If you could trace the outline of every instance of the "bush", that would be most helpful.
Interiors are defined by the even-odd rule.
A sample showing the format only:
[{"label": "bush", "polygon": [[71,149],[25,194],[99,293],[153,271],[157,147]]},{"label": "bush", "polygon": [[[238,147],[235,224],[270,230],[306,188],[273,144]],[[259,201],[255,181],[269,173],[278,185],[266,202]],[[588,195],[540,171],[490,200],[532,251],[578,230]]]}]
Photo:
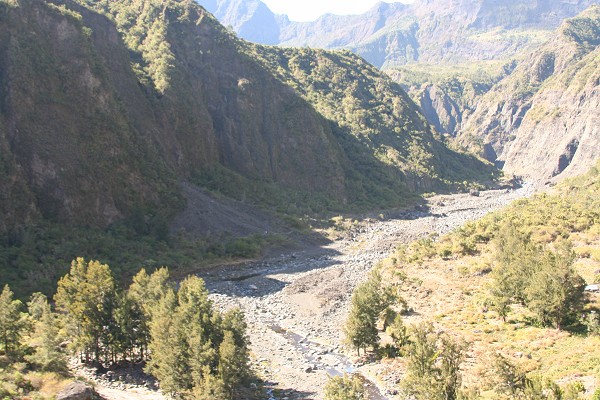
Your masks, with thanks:
[{"label": "bush", "polygon": [[334,377],[330,377],[325,387],[325,400],[360,400],[365,399],[365,391],[361,381],[358,377],[345,375],[342,377],[338,376]]}]

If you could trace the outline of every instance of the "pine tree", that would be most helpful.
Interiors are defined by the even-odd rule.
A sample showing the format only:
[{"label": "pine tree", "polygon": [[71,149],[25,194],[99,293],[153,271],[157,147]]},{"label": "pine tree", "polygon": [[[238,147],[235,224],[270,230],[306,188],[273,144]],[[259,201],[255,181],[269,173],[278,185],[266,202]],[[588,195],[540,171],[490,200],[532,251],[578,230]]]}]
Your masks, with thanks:
[{"label": "pine tree", "polygon": [[21,335],[24,327],[24,321],[21,315],[22,302],[18,300],[14,300],[14,294],[10,289],[8,285],[5,285],[1,294],[0,295],[0,345],[6,354],[12,357],[16,355],[20,346]]},{"label": "pine tree", "polygon": [[361,347],[366,351],[366,347],[377,347],[379,343],[379,338],[377,324],[381,314],[390,306],[394,297],[391,292],[390,288],[382,286],[381,276],[377,271],[373,271],[366,282],[358,286],[353,293],[351,301],[351,308],[344,328],[347,342],[356,348],[359,355]]},{"label": "pine tree", "polygon": [[[158,304],[168,291],[172,290],[172,286],[169,282],[169,273],[167,268],[163,267],[156,270],[149,276],[144,268],[140,272],[134,276],[133,281],[128,290],[126,296],[123,300],[119,314],[121,319],[128,318],[127,323],[131,326],[124,330],[130,337],[131,345],[139,350],[141,359],[146,358],[148,344],[150,340],[150,321],[154,310]],[[126,318],[123,314],[127,314]]]},{"label": "pine tree", "polygon": [[546,251],[540,255],[538,268],[532,276],[529,284],[525,290],[527,307],[536,314],[537,318],[542,324],[551,325],[558,329],[570,322],[576,321],[581,313],[584,303],[584,292],[585,282],[572,267],[575,258],[569,243],[565,243],[556,252]]},{"label": "pine tree", "polygon": [[247,375],[248,367],[248,362],[246,349],[238,346],[235,341],[233,332],[229,331],[225,331],[224,338],[219,347],[219,364],[218,369],[219,377],[223,383],[224,387],[229,395],[229,398],[234,398],[234,389],[240,385]]},{"label": "pine tree", "polygon": [[173,290],[169,290],[157,304],[150,325],[150,340],[148,348],[150,353],[150,359],[147,364],[145,370],[157,378],[163,392],[174,396],[187,390],[191,389],[191,379],[186,352],[187,344],[180,330],[180,325],[176,324],[177,297]]},{"label": "pine tree", "polygon": [[232,398],[228,392],[224,383],[220,377],[213,375],[208,367],[205,367],[202,374],[202,379],[194,389],[193,392],[193,396],[194,400],[231,400]]},{"label": "pine tree", "polygon": [[401,384],[406,395],[411,398],[437,400],[454,400],[459,399],[461,382],[460,365],[464,359],[465,346],[450,339],[447,335],[435,332],[433,325],[425,323],[412,328],[411,343],[408,350],[409,360],[406,374]]},{"label": "pine tree", "polygon": [[35,293],[29,305],[35,304],[35,308],[36,312],[42,310],[38,320],[35,324],[35,327],[31,342],[34,347],[34,353],[27,357],[27,361],[37,366],[44,371],[66,371],[67,367],[65,356],[60,349],[61,338],[59,334],[59,329],[57,325],[57,318],[44,296],[42,304],[42,297]]},{"label": "pine tree", "polygon": [[114,327],[113,312],[117,302],[117,294],[114,280],[109,267],[96,261],[85,262],[84,258],[78,258],[72,262],[70,273],[59,280],[55,301],[58,307],[66,313],[68,325],[72,335],[75,339],[75,349],[84,353],[88,362],[91,354],[97,363],[101,362],[103,356],[110,352],[111,334],[110,328]]},{"label": "pine tree", "polygon": [[391,324],[387,327],[386,331],[393,341],[396,348],[399,352],[402,352],[404,348],[408,345],[409,341],[409,336],[405,325],[400,314],[396,314]]}]

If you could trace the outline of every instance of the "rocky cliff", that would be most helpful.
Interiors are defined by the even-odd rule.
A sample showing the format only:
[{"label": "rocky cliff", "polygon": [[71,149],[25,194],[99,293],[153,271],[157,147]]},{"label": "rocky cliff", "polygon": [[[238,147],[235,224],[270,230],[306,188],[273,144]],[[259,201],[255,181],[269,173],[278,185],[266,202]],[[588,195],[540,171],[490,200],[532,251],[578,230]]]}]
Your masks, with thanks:
[{"label": "rocky cliff", "polygon": [[488,159],[495,160],[504,165],[505,171],[538,180],[575,175],[585,172],[597,157],[600,143],[600,116],[598,112],[600,101],[600,69],[599,65],[600,25],[600,7],[594,6],[582,14],[565,22],[558,31],[555,37],[540,49],[530,54],[508,77],[504,79],[480,100],[477,109],[466,121],[458,139],[463,143],[480,149]]}]

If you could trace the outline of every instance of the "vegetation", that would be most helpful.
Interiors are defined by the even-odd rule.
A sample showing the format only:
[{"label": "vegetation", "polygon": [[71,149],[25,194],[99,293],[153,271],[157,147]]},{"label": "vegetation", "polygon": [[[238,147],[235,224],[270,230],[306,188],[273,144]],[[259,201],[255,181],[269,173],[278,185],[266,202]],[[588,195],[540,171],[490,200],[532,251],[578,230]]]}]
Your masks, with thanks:
[{"label": "vegetation", "polygon": [[0,298],[0,332],[3,340],[0,349],[0,362],[5,363],[12,378],[3,375],[9,384],[0,384],[0,393],[6,396],[21,396],[38,391],[31,382],[36,373],[66,374],[66,354],[59,344],[64,341],[70,342],[69,350],[90,364],[107,367],[125,362],[146,362],[146,369],[158,379],[162,389],[177,398],[214,398],[229,399],[238,398],[241,385],[249,378],[246,327],[243,314],[237,308],[222,314],[213,309],[202,279],[190,276],[180,284],[178,290],[169,280],[168,269],[161,268],[149,275],[143,269],[137,274],[128,290],[120,289],[107,265],[78,258],[72,262],[71,271],[60,280],[55,298],[58,313],[54,312],[44,295],[35,293],[28,304],[28,313],[23,313],[21,301],[12,299],[11,290],[6,285]]},{"label": "vegetation", "polygon": [[346,341],[355,348],[360,355],[360,349],[363,348],[365,352],[370,347],[376,349],[379,345],[379,338],[377,324],[380,318],[392,303],[394,298],[392,287],[382,287],[381,275],[375,270],[370,276],[368,280],[356,288],[353,293],[351,301],[351,306],[345,329]]},{"label": "vegetation", "polygon": [[545,250],[540,246],[533,245],[529,237],[518,232],[514,226],[508,225],[502,225],[495,241],[496,246],[496,265],[493,272],[491,285],[492,303],[495,310],[505,319],[511,303],[520,302],[534,312],[538,322],[545,325],[551,325],[559,329],[563,326],[577,322],[584,305],[584,299],[583,290],[586,282],[576,272],[573,268],[574,256],[570,243],[566,242],[558,243],[556,251]]},{"label": "vegetation", "polygon": [[365,399],[365,392],[363,384],[359,378],[355,376],[349,376],[345,374],[342,378],[341,376],[330,377],[325,387],[325,400],[361,400]]},{"label": "vegetation", "polygon": [[411,342],[407,351],[408,363],[407,372],[401,384],[403,391],[410,397],[437,400],[455,400],[461,397],[461,378],[460,367],[465,357],[466,346],[451,339],[448,335],[435,332],[433,325],[429,324],[423,324],[413,327],[411,335]]},{"label": "vegetation", "polygon": [[[594,259],[595,250],[599,247],[600,205],[600,177],[600,163],[586,175],[563,182],[550,192],[517,201],[505,209],[468,224],[443,238],[427,237],[402,247],[377,267],[383,287],[396,284],[400,293],[415,313],[403,316],[391,315],[383,333],[375,328],[375,333],[386,345],[385,356],[402,360],[391,363],[408,370],[400,386],[407,395],[417,398],[548,399],[588,399],[598,385],[598,314],[600,307],[597,296],[584,294],[584,285],[596,282],[600,259]],[[454,341],[450,337],[460,337],[469,342],[470,365],[460,365],[465,354],[465,345]],[[449,360],[458,360],[456,365],[444,365],[443,358],[447,348]],[[403,303],[390,306],[404,309],[408,306]],[[460,383],[467,376],[468,387]],[[460,371],[456,376],[447,371]]]},{"label": "vegetation", "polygon": [[[452,151],[434,135],[415,105],[401,88],[382,73],[359,57],[347,51],[326,51],[310,49],[280,48],[244,44],[243,50],[263,62],[279,79],[296,90],[301,96],[309,101],[324,117],[333,122],[334,132],[354,165],[361,165],[360,173],[370,180],[384,178],[389,190],[397,190],[393,182],[399,177],[409,188],[418,192],[460,187],[465,180],[484,182],[490,179],[493,172],[491,166],[469,155]],[[364,154],[361,149],[365,144],[372,154]]]},{"label": "vegetation", "polygon": [[148,220],[133,218],[123,223],[117,223],[106,229],[87,227],[75,227],[52,223],[40,223],[0,237],[0,273],[3,283],[10,283],[18,298],[25,299],[30,293],[41,291],[47,295],[51,295],[59,278],[68,271],[69,261],[74,254],[82,254],[89,258],[100,260],[104,263],[117,266],[113,271],[120,282],[130,279],[137,271],[140,265],[150,268],[156,268],[162,265],[172,265],[177,273],[183,273],[190,270],[225,260],[256,257],[267,245],[278,242],[280,238],[273,236],[254,235],[242,238],[226,236],[194,239],[167,234],[164,220]]}]

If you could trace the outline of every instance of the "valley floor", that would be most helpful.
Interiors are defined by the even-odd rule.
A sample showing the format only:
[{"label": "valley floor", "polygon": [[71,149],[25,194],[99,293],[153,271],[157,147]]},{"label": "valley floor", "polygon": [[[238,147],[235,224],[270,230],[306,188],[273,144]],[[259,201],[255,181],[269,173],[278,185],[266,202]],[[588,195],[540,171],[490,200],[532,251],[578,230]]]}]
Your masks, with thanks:
[{"label": "valley floor", "polygon": [[[344,233],[344,237],[325,247],[311,248],[262,261],[232,266],[223,266],[202,274],[215,304],[223,309],[239,306],[245,311],[251,343],[252,368],[267,384],[267,392],[271,399],[322,399],[327,376],[357,371],[366,376],[370,399],[389,399],[394,388],[371,377],[374,369],[342,346],[343,336],[342,327],[348,312],[352,290],[366,278],[373,266],[386,257],[397,245],[436,233],[443,234],[506,205],[515,199],[530,195],[534,191],[527,187],[513,191],[498,190],[481,192],[480,197],[463,194],[437,196],[428,199],[429,211],[414,211],[399,213],[396,218],[384,220],[368,220],[360,222]],[[99,392],[107,399],[157,400],[161,397],[150,391],[122,390],[100,387]]]},{"label": "valley floor", "polygon": [[[387,256],[399,244],[435,233],[442,234],[504,206],[516,199],[531,194],[531,188],[523,188],[516,191],[484,191],[478,197],[465,194],[438,196],[429,199],[429,212],[416,211],[402,214],[403,219],[371,220],[357,224],[341,239],[326,247],[304,251],[261,262],[238,266],[234,269],[224,267],[204,275],[213,300],[222,308],[241,307],[246,313],[252,345],[253,367],[270,384],[275,398],[302,399],[323,398],[323,389],[328,375],[354,371],[356,366],[341,346],[343,335],[341,328],[346,317],[353,289],[364,280],[372,267]],[[370,399],[386,398],[387,388],[376,389],[371,387]],[[359,369],[367,375],[368,366]]]}]

